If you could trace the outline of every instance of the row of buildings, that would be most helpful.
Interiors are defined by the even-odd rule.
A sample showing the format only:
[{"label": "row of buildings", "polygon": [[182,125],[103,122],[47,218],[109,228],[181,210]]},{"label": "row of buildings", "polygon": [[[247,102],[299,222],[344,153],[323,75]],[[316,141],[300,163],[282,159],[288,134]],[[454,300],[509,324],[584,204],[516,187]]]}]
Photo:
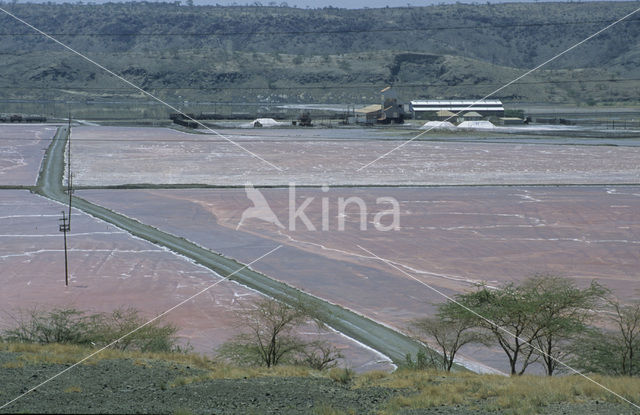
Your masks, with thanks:
[{"label": "row of buildings", "polygon": [[496,99],[492,100],[412,100],[408,104],[403,102],[398,98],[397,94],[390,86],[381,91],[381,104],[371,105],[355,110],[354,121],[358,123],[400,123],[409,118],[415,119],[460,121],[479,120],[490,117],[504,118],[505,111],[502,102]]}]

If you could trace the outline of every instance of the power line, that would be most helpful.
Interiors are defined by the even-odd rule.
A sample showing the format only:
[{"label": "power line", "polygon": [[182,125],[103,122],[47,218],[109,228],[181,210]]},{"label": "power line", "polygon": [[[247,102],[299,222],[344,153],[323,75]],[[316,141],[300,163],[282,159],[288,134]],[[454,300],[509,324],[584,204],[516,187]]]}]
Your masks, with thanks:
[{"label": "power line", "polygon": [[[496,29],[524,27],[567,26],[602,24],[607,24],[615,21],[608,19],[606,20],[594,20],[575,22],[570,21],[552,22],[522,23],[497,24],[487,25],[465,26],[438,26],[411,28],[391,28],[357,29],[315,30],[264,31],[209,32],[155,33],[104,33],[100,32],[92,33],[84,33],[80,32],[72,33],[49,33],[51,36],[104,37],[199,37],[220,36],[291,35],[336,34],[369,33],[419,32],[424,32],[450,30],[463,30]],[[0,33],[0,36],[38,36],[38,33],[24,32],[18,33]],[[622,23],[638,22],[640,19],[629,19]]]}]

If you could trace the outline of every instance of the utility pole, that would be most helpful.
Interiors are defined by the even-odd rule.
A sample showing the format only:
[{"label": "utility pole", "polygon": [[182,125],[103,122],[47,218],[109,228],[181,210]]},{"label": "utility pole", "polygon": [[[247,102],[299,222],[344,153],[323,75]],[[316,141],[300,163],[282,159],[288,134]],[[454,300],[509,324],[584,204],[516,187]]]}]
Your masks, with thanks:
[{"label": "utility pole", "polygon": [[73,191],[72,186],[72,177],[73,177],[71,172],[69,172],[68,187],[69,202],[68,207],[68,219],[69,229],[70,227],[71,217],[72,199],[72,195]]},{"label": "utility pole", "polygon": [[64,241],[65,263],[65,285],[68,286],[68,267],[67,244],[67,232],[70,231],[70,225],[67,220],[67,218],[64,211],[62,211],[62,219],[59,219],[59,231],[64,233]]},{"label": "utility pole", "polygon": [[71,216],[72,194],[72,184],[71,161],[71,117],[70,112],[68,118],[67,141],[68,150],[67,157],[67,179],[68,189],[67,189],[69,197],[68,216],[68,224],[70,229]]}]

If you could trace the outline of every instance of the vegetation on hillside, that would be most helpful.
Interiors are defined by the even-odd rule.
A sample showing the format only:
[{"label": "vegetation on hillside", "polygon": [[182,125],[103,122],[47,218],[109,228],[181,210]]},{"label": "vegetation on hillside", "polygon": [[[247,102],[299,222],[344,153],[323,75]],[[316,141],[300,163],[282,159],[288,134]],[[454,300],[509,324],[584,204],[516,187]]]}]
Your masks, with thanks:
[{"label": "vegetation on hillside", "polygon": [[[528,3],[469,5],[458,4],[424,7],[348,10],[331,8],[307,10],[285,7],[248,7],[182,6],[178,3],[140,3],[4,5],[8,10],[161,98],[173,101],[244,102],[360,103],[377,102],[379,89],[389,84],[395,85],[405,99],[434,98],[480,98],[636,8],[634,2]],[[496,97],[509,101],[593,104],[620,102],[636,103],[640,73],[639,19],[633,16],[557,60],[544,69],[497,93]],[[141,94],[79,57],[67,51],[4,14],[0,18],[0,46],[2,78],[0,88],[6,98],[100,100],[143,98]]]},{"label": "vegetation on hillside", "polygon": [[9,342],[20,343],[51,344],[66,344],[99,347],[108,346],[117,350],[137,350],[143,352],[177,352],[190,350],[180,347],[177,343],[177,327],[171,324],[163,324],[157,320],[149,323],[133,308],[117,309],[110,313],[97,313],[91,314],[72,308],[62,308],[49,311],[32,310],[16,317],[13,327],[4,331],[0,337]]}]

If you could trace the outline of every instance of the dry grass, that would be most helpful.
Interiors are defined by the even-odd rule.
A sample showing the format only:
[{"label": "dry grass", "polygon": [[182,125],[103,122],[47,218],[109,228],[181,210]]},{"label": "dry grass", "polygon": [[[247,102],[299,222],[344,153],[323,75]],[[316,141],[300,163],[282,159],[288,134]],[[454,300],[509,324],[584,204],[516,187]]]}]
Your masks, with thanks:
[{"label": "dry grass", "polygon": [[[43,345],[31,343],[8,343],[0,342],[0,350],[20,354],[17,360],[23,364],[36,364],[40,363],[59,364],[74,364],[99,350],[83,346],[58,344],[51,344]],[[149,361],[157,360],[168,361],[206,370],[213,368],[216,364],[208,357],[196,354],[170,353],[154,353],[131,351],[122,351],[110,349],[106,349],[86,360],[83,364],[94,364],[100,360],[111,359],[132,359],[136,365],[147,365]]]},{"label": "dry grass", "polygon": [[11,361],[3,364],[2,367],[3,368],[23,368],[24,366],[24,362],[17,360],[13,361]]},{"label": "dry grass", "polygon": [[[580,376],[547,377],[530,375],[514,377],[507,377],[495,375],[480,375],[469,373],[448,374],[425,371],[417,372],[399,371],[384,377],[372,379],[366,375],[359,378],[358,386],[381,386],[393,388],[406,389],[408,393],[402,393],[389,401],[384,413],[395,413],[402,409],[412,409],[427,408],[442,405],[453,405],[462,404],[487,410],[507,410],[519,414],[539,413],[542,408],[555,403],[578,403],[596,400],[618,403],[624,403],[612,393]],[[637,401],[640,388],[640,379],[594,376],[592,379],[632,401]]]},{"label": "dry grass", "polygon": [[[393,373],[375,371],[354,376],[345,387],[356,388],[381,387],[399,391],[383,406],[382,414],[392,414],[409,409],[428,408],[443,405],[463,405],[488,411],[501,410],[516,414],[534,414],[555,403],[578,403],[596,400],[620,404],[624,404],[619,398],[596,384],[580,376],[547,377],[530,375],[511,377],[492,375],[481,375],[465,372],[447,373],[435,371],[400,370]],[[202,375],[177,378],[166,386],[173,387],[215,379],[235,379],[269,377],[322,377],[335,379],[341,369],[321,372],[298,366],[252,367],[237,367],[226,365],[197,354],[123,352],[115,350],[107,350],[88,360],[87,364],[94,363],[100,359],[129,359],[134,365],[147,366],[157,361],[178,363],[205,370]],[[3,364],[3,368],[20,368],[30,364],[53,363],[73,364],[96,350],[84,347],[63,345],[42,345],[14,343],[0,343],[0,351],[19,353],[16,359]],[[592,379],[633,402],[638,402],[640,387],[640,378],[593,376]],[[335,414],[340,413],[328,406],[317,413]],[[80,392],[72,387],[64,392]]]},{"label": "dry grass", "polygon": [[[206,370],[206,374],[190,377],[180,377],[170,384],[171,387],[213,379],[231,379],[269,377],[320,377],[329,375],[306,367],[281,365],[270,368],[262,367],[237,367],[218,362],[202,355],[196,354],[170,353],[147,353],[134,351],[130,352],[106,349],[82,363],[89,365],[94,364],[101,360],[114,359],[130,359],[135,366],[149,366],[155,361],[170,362],[184,365],[194,368]],[[19,354],[15,360],[2,365],[6,368],[19,368],[32,364],[74,364],[98,350],[82,346],[55,344],[42,345],[30,343],[10,343],[0,342],[0,350]]]},{"label": "dry grass", "polygon": [[373,384],[379,385],[383,379],[387,379],[390,375],[388,372],[380,371],[369,371],[371,372],[366,372],[357,376],[354,381],[354,387],[367,387],[375,385]]},{"label": "dry grass", "polygon": [[63,392],[66,393],[80,393],[83,391],[81,387],[77,386],[72,386],[65,388]]},{"label": "dry grass", "polygon": [[332,368],[329,372],[329,377],[336,382],[346,385],[350,384],[354,380],[355,376],[355,372],[349,368],[341,368],[335,367],[337,368]]}]

